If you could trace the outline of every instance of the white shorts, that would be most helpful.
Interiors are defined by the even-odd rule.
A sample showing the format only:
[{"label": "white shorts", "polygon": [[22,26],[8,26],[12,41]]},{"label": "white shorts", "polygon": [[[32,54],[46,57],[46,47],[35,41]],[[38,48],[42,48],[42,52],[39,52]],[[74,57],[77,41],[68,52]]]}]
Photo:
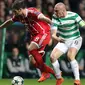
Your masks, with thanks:
[{"label": "white shorts", "polygon": [[82,41],[82,37],[79,37],[79,38],[72,40],[68,40],[64,42],[66,43],[62,43],[60,42],[53,48],[56,48],[63,52],[64,53],[66,53],[70,47],[71,49],[72,47],[77,49],[79,52],[80,47],[81,49]]}]

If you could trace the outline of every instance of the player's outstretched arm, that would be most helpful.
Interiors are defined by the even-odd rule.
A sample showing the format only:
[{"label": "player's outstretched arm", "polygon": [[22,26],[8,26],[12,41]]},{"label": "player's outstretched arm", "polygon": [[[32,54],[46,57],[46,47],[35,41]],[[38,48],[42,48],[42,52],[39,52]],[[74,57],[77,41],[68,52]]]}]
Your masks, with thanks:
[{"label": "player's outstretched arm", "polygon": [[12,19],[10,19],[4,22],[4,23],[0,25],[0,29],[7,27],[12,24],[13,24],[13,23]]},{"label": "player's outstretched arm", "polygon": [[48,18],[42,14],[41,13],[38,17],[38,19],[42,20],[50,24],[52,24],[52,21]]}]

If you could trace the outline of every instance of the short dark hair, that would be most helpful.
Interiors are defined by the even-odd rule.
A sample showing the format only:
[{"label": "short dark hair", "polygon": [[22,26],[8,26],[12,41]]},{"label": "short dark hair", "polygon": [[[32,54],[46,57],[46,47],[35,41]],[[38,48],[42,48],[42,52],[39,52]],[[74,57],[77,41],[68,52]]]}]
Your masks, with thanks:
[{"label": "short dark hair", "polygon": [[26,6],[25,1],[23,0],[15,0],[13,4],[12,5],[12,9],[19,10],[21,8],[25,8]]}]

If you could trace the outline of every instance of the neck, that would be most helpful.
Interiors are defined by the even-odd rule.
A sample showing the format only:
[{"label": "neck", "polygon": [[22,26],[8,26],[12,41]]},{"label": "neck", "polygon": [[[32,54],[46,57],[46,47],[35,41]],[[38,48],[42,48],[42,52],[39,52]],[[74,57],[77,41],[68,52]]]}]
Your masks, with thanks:
[{"label": "neck", "polygon": [[24,16],[26,17],[27,15],[27,11],[26,7],[23,11]]},{"label": "neck", "polygon": [[67,15],[67,10],[65,13],[65,18]]}]

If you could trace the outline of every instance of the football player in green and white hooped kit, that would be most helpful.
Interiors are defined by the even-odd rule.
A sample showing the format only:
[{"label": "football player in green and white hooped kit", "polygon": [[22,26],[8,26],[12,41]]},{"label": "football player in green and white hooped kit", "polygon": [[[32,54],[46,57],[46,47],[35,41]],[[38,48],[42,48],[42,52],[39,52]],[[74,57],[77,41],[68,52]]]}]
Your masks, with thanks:
[{"label": "football player in green and white hooped kit", "polygon": [[[56,85],[60,85],[62,84],[64,80],[61,75],[61,72],[58,60],[59,57],[67,52],[67,56],[70,62],[74,76],[75,80],[74,81],[74,85],[81,85],[80,80],[79,71],[79,67],[76,59],[75,58],[82,44],[82,37],[80,36],[79,27],[80,25],[81,27],[85,26],[85,23],[78,14],[70,11],[67,11],[65,6],[64,4],[60,2],[61,3],[57,3],[54,8],[54,13],[52,19],[53,24],[52,24],[51,28],[52,34],[52,38],[56,40],[57,41],[59,42],[57,44],[52,51],[51,56],[50,55],[51,60],[56,76],[57,80],[56,81]],[[55,34],[58,33],[59,33],[59,37]]]}]

